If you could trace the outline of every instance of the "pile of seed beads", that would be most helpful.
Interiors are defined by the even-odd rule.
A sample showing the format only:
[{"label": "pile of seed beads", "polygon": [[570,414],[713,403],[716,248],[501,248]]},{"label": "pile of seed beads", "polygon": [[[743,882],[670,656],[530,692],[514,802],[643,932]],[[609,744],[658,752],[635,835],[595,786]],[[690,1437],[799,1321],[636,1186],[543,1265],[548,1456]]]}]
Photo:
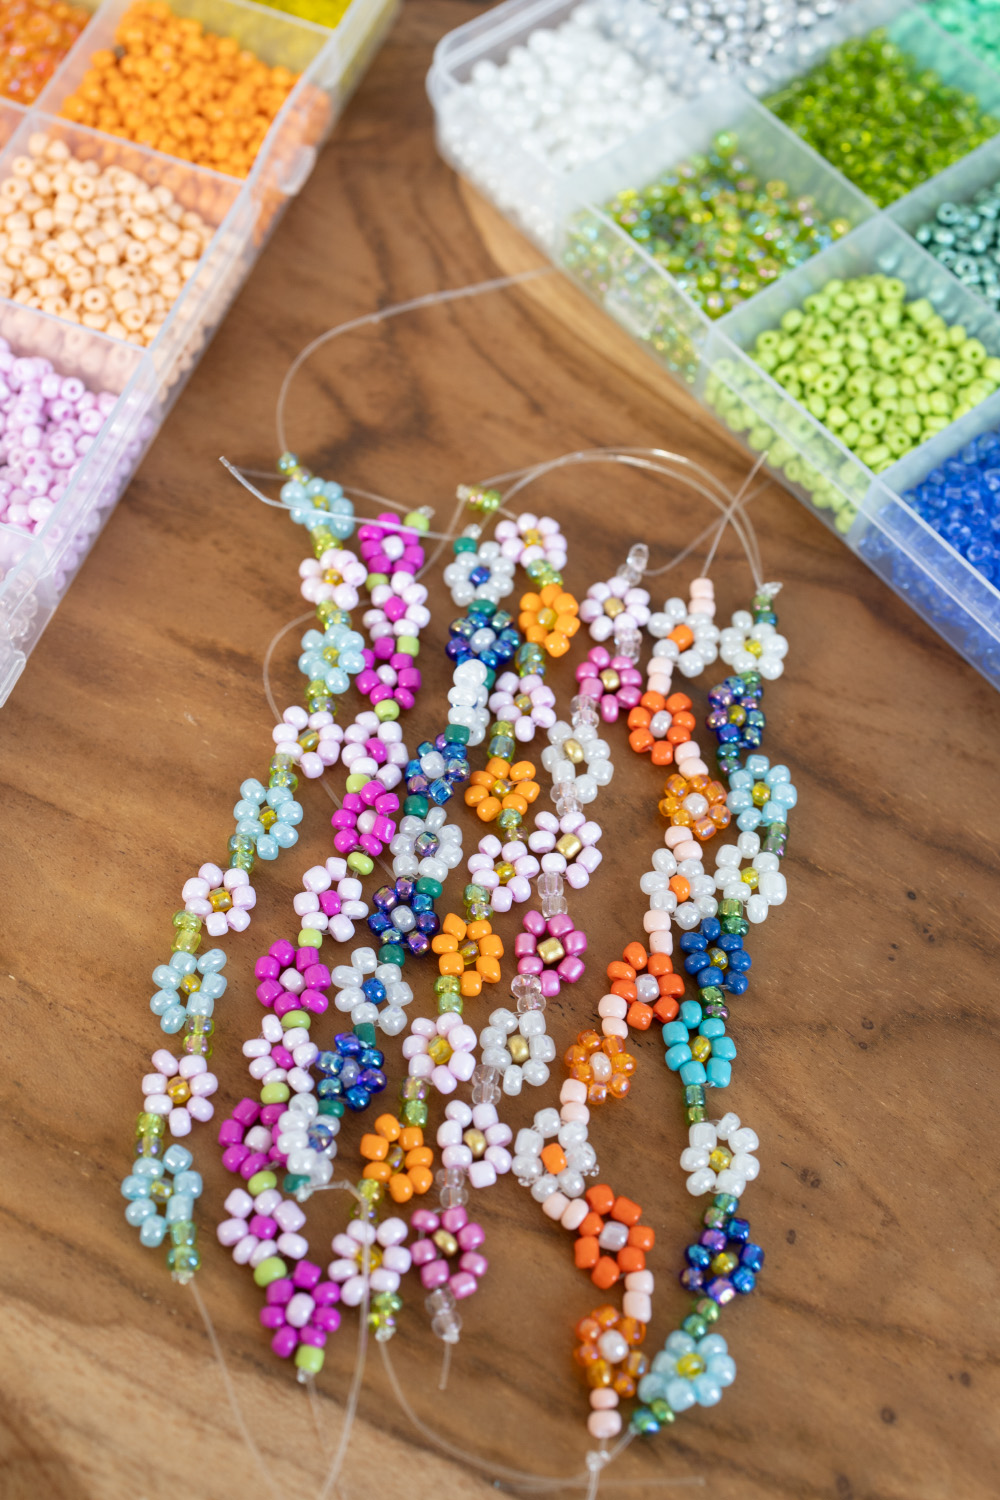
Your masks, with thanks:
[{"label": "pile of seed beads", "polygon": [[1000,362],[960,325],[949,326],[925,298],[907,302],[904,282],[880,274],[843,281],[833,280],[783,316],[779,329],[762,331],[753,348],[753,358],[875,472],[882,472],[895,460],[973,408],[1000,386]]},{"label": "pile of seed beads", "polygon": [[811,0],[810,4],[797,0],[743,0],[736,5],[730,0],[657,0],[658,7],[669,21],[692,42],[696,50],[725,71],[758,70],[772,54],[786,51],[789,42],[799,35],[807,35],[820,22],[835,12],[839,0]]},{"label": "pile of seed beads", "polygon": [[711,317],[721,316],[795,266],[832,243],[852,227],[843,217],[823,223],[810,196],[793,194],[782,180],[763,180],[740,150],[735,132],[719,132],[708,154],[694,157],[670,169],[645,188],[622,190],[608,207],[609,214],[671,274],[685,293]]},{"label": "pile of seed beads", "polygon": [[995,308],[1000,306],[1000,182],[991,187],[980,189],[967,204],[945,201],[938,206],[933,220],[922,223],[914,232],[914,238],[932,255],[961,281]]},{"label": "pile of seed beads", "polygon": [[974,439],[965,447],[931,471],[919,485],[901,497],[992,584],[1000,584],[1000,433],[987,432]]},{"label": "pile of seed beads", "polygon": [[929,0],[927,7],[929,13],[939,26],[955,35],[975,54],[995,66],[1000,65],[1000,9],[990,0]]},{"label": "pile of seed beads", "polygon": [[89,10],[63,3],[59,0],[5,0],[0,16],[0,94],[24,105],[32,103],[91,18]]},{"label": "pile of seed beads", "polygon": [[940,77],[892,42],[884,29],[835,47],[821,64],[764,101],[774,113],[882,207],[921,184],[1000,131],[1000,121],[981,110],[976,97],[944,83]]}]

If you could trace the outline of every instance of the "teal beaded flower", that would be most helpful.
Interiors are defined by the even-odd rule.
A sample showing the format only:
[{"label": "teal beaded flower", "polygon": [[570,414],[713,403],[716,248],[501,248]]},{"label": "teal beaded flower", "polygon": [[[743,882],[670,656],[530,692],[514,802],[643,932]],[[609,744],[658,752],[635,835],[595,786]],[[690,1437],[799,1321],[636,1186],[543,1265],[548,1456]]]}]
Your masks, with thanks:
[{"label": "teal beaded flower", "polygon": [[797,804],[797,790],[791,781],[789,767],[782,765],[770,766],[769,758],[761,754],[749,755],[743,768],[735,771],[729,777],[731,791],[727,796],[727,807],[736,817],[737,825],[741,831],[753,832],[763,825],[766,830],[776,825],[786,826],[789,812]]},{"label": "teal beaded flower", "polygon": [[638,1392],[640,1399],[649,1404],[664,1400],[675,1415],[697,1404],[706,1407],[716,1405],[721,1399],[723,1389],[733,1383],[736,1375],[735,1363],[729,1355],[725,1339],[717,1333],[709,1333],[697,1340],[681,1330],[676,1330],[668,1336],[664,1349],[654,1357],[650,1371],[639,1383]]},{"label": "teal beaded flower", "polygon": [[222,949],[211,949],[196,959],[192,953],[175,950],[167,964],[157,965],[151,976],[158,989],[150,1001],[150,1010],[160,1018],[161,1029],[169,1035],[180,1031],[190,1017],[210,1018],[214,1011],[214,1002],[226,992],[227,982],[221,972],[227,961],[227,956]]},{"label": "teal beaded flower", "polygon": [[716,1088],[726,1088],[731,1081],[731,1065],[737,1054],[735,1043],[726,1033],[724,1018],[705,1013],[719,1007],[713,999],[704,1006],[695,1000],[685,1000],[681,1005],[678,1017],[662,1027],[662,1038],[667,1047],[665,1060],[669,1070],[678,1072],[684,1085],[706,1085]]},{"label": "teal beaded flower", "polygon": [[341,541],[351,536],[355,526],[354,505],[336,482],[319,479],[300,463],[294,454],[284,453],[278,463],[279,472],[288,476],[280,491],[280,498],[288,508],[292,520],[312,531],[324,528]]},{"label": "teal beaded flower", "polygon": [[234,816],[237,820],[234,837],[230,841],[230,852],[238,852],[247,842],[251,843],[258,857],[264,860],[272,860],[278,857],[280,849],[293,847],[298,842],[298,827],[303,817],[303,807],[295,800],[292,790],[287,786],[274,786],[267,788],[251,777],[241,785],[241,798],[234,808]]}]

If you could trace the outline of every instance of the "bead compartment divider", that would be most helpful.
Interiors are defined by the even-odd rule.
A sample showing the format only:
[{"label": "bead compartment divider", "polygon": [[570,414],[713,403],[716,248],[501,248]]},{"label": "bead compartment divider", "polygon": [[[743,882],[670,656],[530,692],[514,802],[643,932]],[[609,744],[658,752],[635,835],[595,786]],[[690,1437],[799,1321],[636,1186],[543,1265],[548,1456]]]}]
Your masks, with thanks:
[{"label": "bead compartment divider", "polygon": [[[700,83],[693,97],[575,173],[557,174],[480,112],[474,122],[481,137],[488,129],[491,159],[511,161],[517,174],[531,160],[535,179],[543,179],[539,214],[504,201],[460,159],[449,139],[448,100],[482,57],[503,58],[536,27],[559,24],[574,4],[509,2],[461,27],[439,43],[426,86],[438,117],[438,146],[445,159],[467,177],[710,411],[720,386],[755,415],[751,432],[735,434],[755,459],[769,443],[762,430],[773,427],[790,446],[805,484],[771,461],[768,470],[829,526],[994,686],[1000,688],[1000,592],[903,502],[898,463],[877,476],[757,365],[747,352],[759,330],[773,325],[792,301],[774,300],[782,288],[799,287],[800,298],[835,276],[909,270],[908,297],[926,295],[942,315],[949,306],[993,354],[1000,354],[1000,319],[906,233],[968,181],[968,196],[987,181],[992,160],[1000,179],[1000,134],[882,210],[755,99],[814,67],[834,45],[885,25],[892,40],[950,83],[976,94],[983,108],[1000,117],[1000,75],[907,0],[866,0],[844,7],[754,73],[723,74],[699,56],[693,56]],[[643,187],[661,170],[706,145],[718,129],[751,130],[739,143],[760,176],[781,175],[822,203],[836,181],[855,229],[714,322],[686,295],[671,274],[609,217],[602,205],[622,189]],[[985,407],[1000,418],[994,396],[899,461],[908,465],[933,445],[932,466],[988,426],[966,425]],[[581,274],[576,247],[585,233],[614,261],[613,270],[595,287]],[[656,12],[656,22],[682,52],[690,45]],[[754,394],[779,413],[776,420],[755,408]]]},{"label": "bead compartment divider", "polygon": [[208,29],[236,36],[270,64],[283,63],[302,74],[274,120],[249,175],[241,180],[57,116],[59,105],[78,85],[95,50],[113,43],[113,34],[130,0],[81,0],[94,15],[30,108],[0,97],[0,180],[36,130],[59,136],[84,154],[126,167],[152,183],[165,182],[183,203],[211,221],[217,230],[147,350],[0,297],[0,331],[19,355],[44,354],[62,373],[93,382],[109,347],[123,352],[130,374],[120,387],[120,398],[46,523],[33,535],[0,521],[0,707],[7,698],[30,653],[95,538],[287,206],[308,179],[320,148],[395,16],[400,0],[354,0],[334,31],[245,0],[168,0],[175,14],[198,18]]}]

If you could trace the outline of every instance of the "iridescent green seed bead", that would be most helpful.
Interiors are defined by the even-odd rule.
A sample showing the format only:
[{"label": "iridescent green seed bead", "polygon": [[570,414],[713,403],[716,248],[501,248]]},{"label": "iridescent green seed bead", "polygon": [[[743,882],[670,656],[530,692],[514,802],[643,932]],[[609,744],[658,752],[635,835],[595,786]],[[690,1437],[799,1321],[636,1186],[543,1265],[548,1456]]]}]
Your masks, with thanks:
[{"label": "iridescent green seed bead", "polygon": [[708,1325],[700,1315],[692,1313],[681,1322],[681,1330],[696,1340],[703,1338],[708,1331]]},{"label": "iridescent green seed bead", "polygon": [[651,1409],[647,1407],[638,1407],[632,1413],[629,1424],[630,1430],[639,1435],[652,1435],[659,1431],[660,1425]]},{"label": "iridescent green seed bead", "polygon": [[427,1103],[422,1100],[407,1100],[402,1104],[401,1116],[406,1125],[421,1127],[427,1126],[429,1115]]},{"label": "iridescent green seed bead", "polygon": [[650,1409],[658,1422],[662,1425],[667,1425],[675,1420],[675,1414],[664,1398],[656,1398],[650,1404]]},{"label": "iridescent green seed bead", "polygon": [[710,1298],[697,1299],[694,1305],[694,1310],[707,1325],[711,1326],[719,1320],[722,1308]]}]

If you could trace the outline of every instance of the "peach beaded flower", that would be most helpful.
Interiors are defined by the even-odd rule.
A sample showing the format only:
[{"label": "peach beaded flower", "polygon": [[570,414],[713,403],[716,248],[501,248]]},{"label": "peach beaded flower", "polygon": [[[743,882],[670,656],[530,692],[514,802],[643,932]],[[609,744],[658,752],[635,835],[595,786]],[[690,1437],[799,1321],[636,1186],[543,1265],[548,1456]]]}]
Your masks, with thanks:
[{"label": "peach beaded flower", "polygon": [[459,979],[460,994],[464,997],[475,997],[481,993],[483,983],[494,984],[500,981],[501,973],[499,960],[504,952],[502,941],[494,932],[488,920],[478,919],[468,923],[453,913],[449,913],[442,922],[442,930],[431,939],[431,948],[439,957],[439,971],[442,976],[453,976]]},{"label": "peach beaded flower", "polygon": [[568,651],[570,640],[580,628],[578,601],[559,584],[551,583],[546,585],[537,593],[527,593],[521,597],[518,626],[529,642],[540,644],[551,657],[560,657]]},{"label": "peach beaded flower", "polygon": [[409,1201],[413,1196],[427,1194],[433,1182],[433,1151],[424,1144],[423,1130],[419,1127],[402,1125],[398,1118],[390,1114],[383,1114],[374,1121],[374,1132],[363,1135],[360,1145],[360,1153],[367,1161],[362,1178],[377,1180],[386,1187],[394,1202],[401,1203]]},{"label": "peach beaded flower", "polygon": [[726,804],[726,792],[721,783],[706,776],[697,775],[689,779],[678,773],[673,773],[664,784],[664,795],[657,806],[662,816],[667,817],[673,826],[687,827],[699,842],[707,842],[717,832],[727,827],[731,820],[731,813]]},{"label": "peach beaded flower", "polygon": [[530,761],[509,762],[499,757],[492,757],[484,770],[472,773],[464,798],[466,805],[475,808],[478,817],[485,823],[496,821],[499,828],[509,837],[515,837],[530,804],[538,798],[540,788],[535,778],[535,767]]}]

